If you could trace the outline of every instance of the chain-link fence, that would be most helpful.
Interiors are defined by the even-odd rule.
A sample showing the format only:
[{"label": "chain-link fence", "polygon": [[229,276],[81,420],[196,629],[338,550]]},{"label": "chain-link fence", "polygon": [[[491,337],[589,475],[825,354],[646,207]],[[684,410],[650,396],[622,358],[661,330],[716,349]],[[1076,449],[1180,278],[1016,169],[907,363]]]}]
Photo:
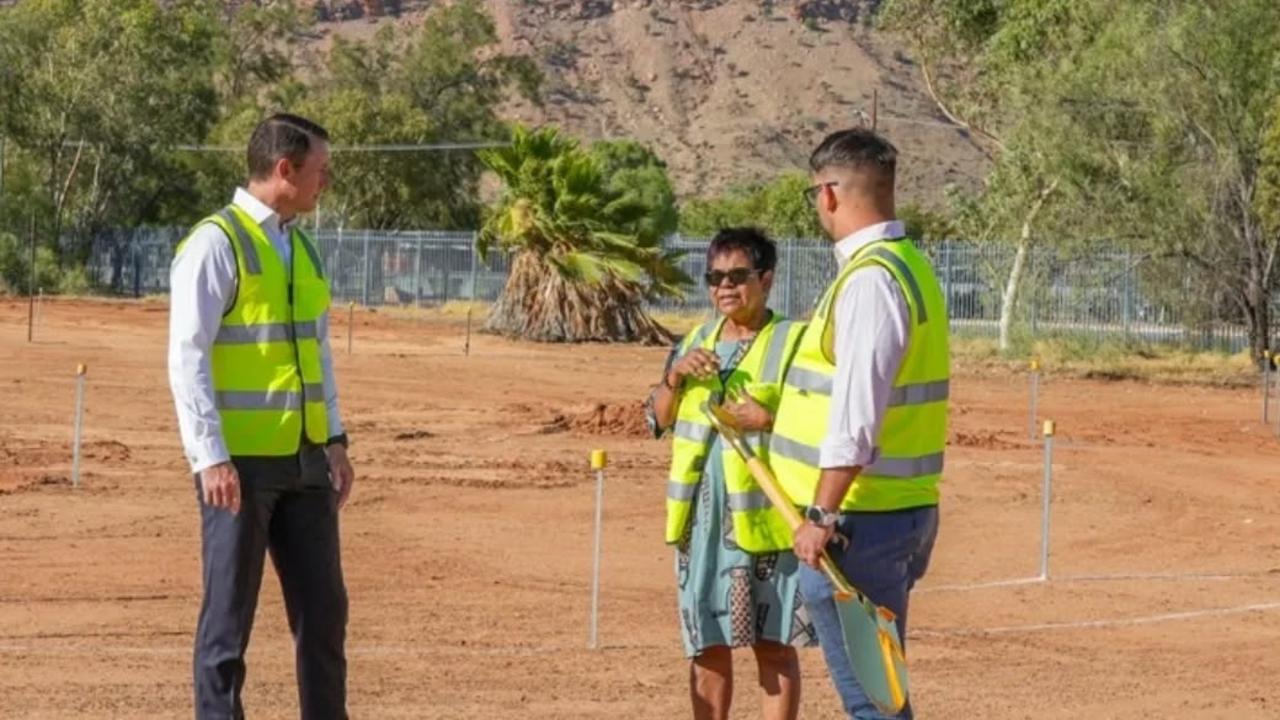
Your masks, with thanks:
[{"label": "chain-link fence", "polygon": [[[1010,320],[1010,335],[1025,337],[1072,337],[1102,340],[1132,340],[1235,352],[1247,346],[1246,328],[1208,315],[1194,315],[1185,297],[1201,291],[1190,284],[1190,273],[1170,273],[1168,266],[1128,252],[1099,252],[1071,255],[1040,247],[1027,254],[1019,297]],[[456,300],[494,301],[505,283],[509,261],[499,252],[482,261],[474,250],[473,232],[387,232],[322,229],[314,235],[336,301],[375,305],[433,306]],[[1016,257],[1014,247],[949,240],[926,247],[947,297],[954,334],[998,336],[1003,293]],[[91,282],[111,292],[136,296],[168,292],[168,266],[181,230],[141,229],[101,236],[94,244],[88,269]],[[805,317],[837,270],[831,243],[810,239],[782,240],[770,305],[790,317]],[[706,271],[706,238],[671,237],[667,246],[685,252],[682,267],[691,278],[700,279]],[[653,310],[704,315],[712,309],[705,288],[697,284],[683,297],[653,300]]]}]

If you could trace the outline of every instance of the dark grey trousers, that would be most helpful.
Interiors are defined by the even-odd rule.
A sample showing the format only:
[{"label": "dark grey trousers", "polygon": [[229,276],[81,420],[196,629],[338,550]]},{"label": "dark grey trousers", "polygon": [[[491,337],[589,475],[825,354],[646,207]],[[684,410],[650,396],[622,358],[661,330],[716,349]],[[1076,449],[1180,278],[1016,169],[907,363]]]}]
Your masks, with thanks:
[{"label": "dark grey trousers", "polygon": [[346,719],[346,666],[344,647],[348,602],[341,569],[336,494],[327,484],[279,482],[279,477],[262,477],[262,466],[236,460],[242,487],[241,511],[237,514],[200,504],[202,523],[203,598],[195,640],[194,663],[195,716],[200,720],[236,720],[245,717],[241,694],[245,678],[245,655],[250,639],[267,550],[270,554],[280,581],[294,643],[301,718],[308,720]]}]

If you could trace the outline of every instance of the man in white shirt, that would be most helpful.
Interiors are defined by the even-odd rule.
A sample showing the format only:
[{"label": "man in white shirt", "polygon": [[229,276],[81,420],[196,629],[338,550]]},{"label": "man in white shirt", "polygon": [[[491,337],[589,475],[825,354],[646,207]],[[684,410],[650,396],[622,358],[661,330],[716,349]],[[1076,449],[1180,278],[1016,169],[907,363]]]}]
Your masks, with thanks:
[{"label": "man in white shirt", "polygon": [[[802,562],[800,587],[846,713],[855,720],[880,720],[885,717],[867,697],[850,668],[830,584],[818,568],[825,549],[848,578],[874,602],[895,612],[904,640],[909,590],[926,570],[938,529],[937,488],[945,443],[949,363],[945,301],[926,258],[905,236],[904,224],[895,219],[896,148],[870,130],[856,129],[832,133],[814,152],[810,160],[813,182],[807,193],[827,234],[832,238],[841,272],[819,305],[788,373],[770,447],[771,463],[794,502],[807,506],[806,521],[795,533],[794,552]],[[909,705],[896,718],[911,718]]]},{"label": "man in white shirt", "polygon": [[[346,666],[344,648],[348,606],[339,553],[338,511],[348,499],[354,478],[339,414],[328,334],[328,289],[314,247],[295,225],[298,215],[312,211],[328,180],[328,135],[323,128],[299,116],[280,114],[263,121],[254,131],[248,146],[249,185],[236,191],[232,205],[198,224],[179,247],[171,267],[169,374],[185,453],[194,473],[202,520],[203,599],[196,636],[193,669],[196,718],[243,718],[244,656],[249,642],[266,553],[269,549],[281,583],[295,646],[302,718],[346,718]],[[286,319],[272,323],[261,322],[267,316]]]}]

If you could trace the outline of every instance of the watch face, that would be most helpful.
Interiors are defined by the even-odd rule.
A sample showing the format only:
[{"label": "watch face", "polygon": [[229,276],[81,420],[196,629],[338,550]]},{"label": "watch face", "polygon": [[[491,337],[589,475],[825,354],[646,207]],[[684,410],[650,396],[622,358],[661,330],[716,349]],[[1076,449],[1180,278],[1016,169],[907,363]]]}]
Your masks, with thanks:
[{"label": "watch face", "polygon": [[817,525],[825,527],[833,526],[837,518],[835,513],[828,512],[821,508],[816,506],[809,506],[806,510],[805,516],[807,520]]}]

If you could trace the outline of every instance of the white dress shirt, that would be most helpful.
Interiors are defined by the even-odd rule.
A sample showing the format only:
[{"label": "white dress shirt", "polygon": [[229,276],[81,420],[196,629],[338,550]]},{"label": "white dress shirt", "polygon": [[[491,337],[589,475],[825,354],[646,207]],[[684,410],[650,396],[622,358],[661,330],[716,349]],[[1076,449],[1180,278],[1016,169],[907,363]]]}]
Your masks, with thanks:
[{"label": "white dress shirt", "polygon": [[[235,302],[238,276],[235,254],[229,239],[218,225],[207,223],[192,233],[172,262],[170,276],[170,330],[168,354],[169,380],[175,404],[184,451],[194,473],[230,459],[216,406],[211,367],[211,350],[223,316]],[[261,226],[287,268],[291,262],[290,229],[274,211],[244,189],[237,189],[232,202]],[[326,312],[316,321],[330,438],[342,434],[332,357],[328,340],[328,316]]]},{"label": "white dress shirt", "polygon": [[[886,268],[874,266],[858,270],[844,284],[835,302],[834,325],[835,369],[827,434],[820,448],[820,468],[834,468],[856,466],[867,467],[878,459],[880,451],[877,442],[891,391],[908,343],[910,327],[910,308],[898,284]],[[902,222],[890,221],[861,229],[835,244],[835,252],[841,269],[862,248],[875,241],[902,238],[905,234]]]}]

